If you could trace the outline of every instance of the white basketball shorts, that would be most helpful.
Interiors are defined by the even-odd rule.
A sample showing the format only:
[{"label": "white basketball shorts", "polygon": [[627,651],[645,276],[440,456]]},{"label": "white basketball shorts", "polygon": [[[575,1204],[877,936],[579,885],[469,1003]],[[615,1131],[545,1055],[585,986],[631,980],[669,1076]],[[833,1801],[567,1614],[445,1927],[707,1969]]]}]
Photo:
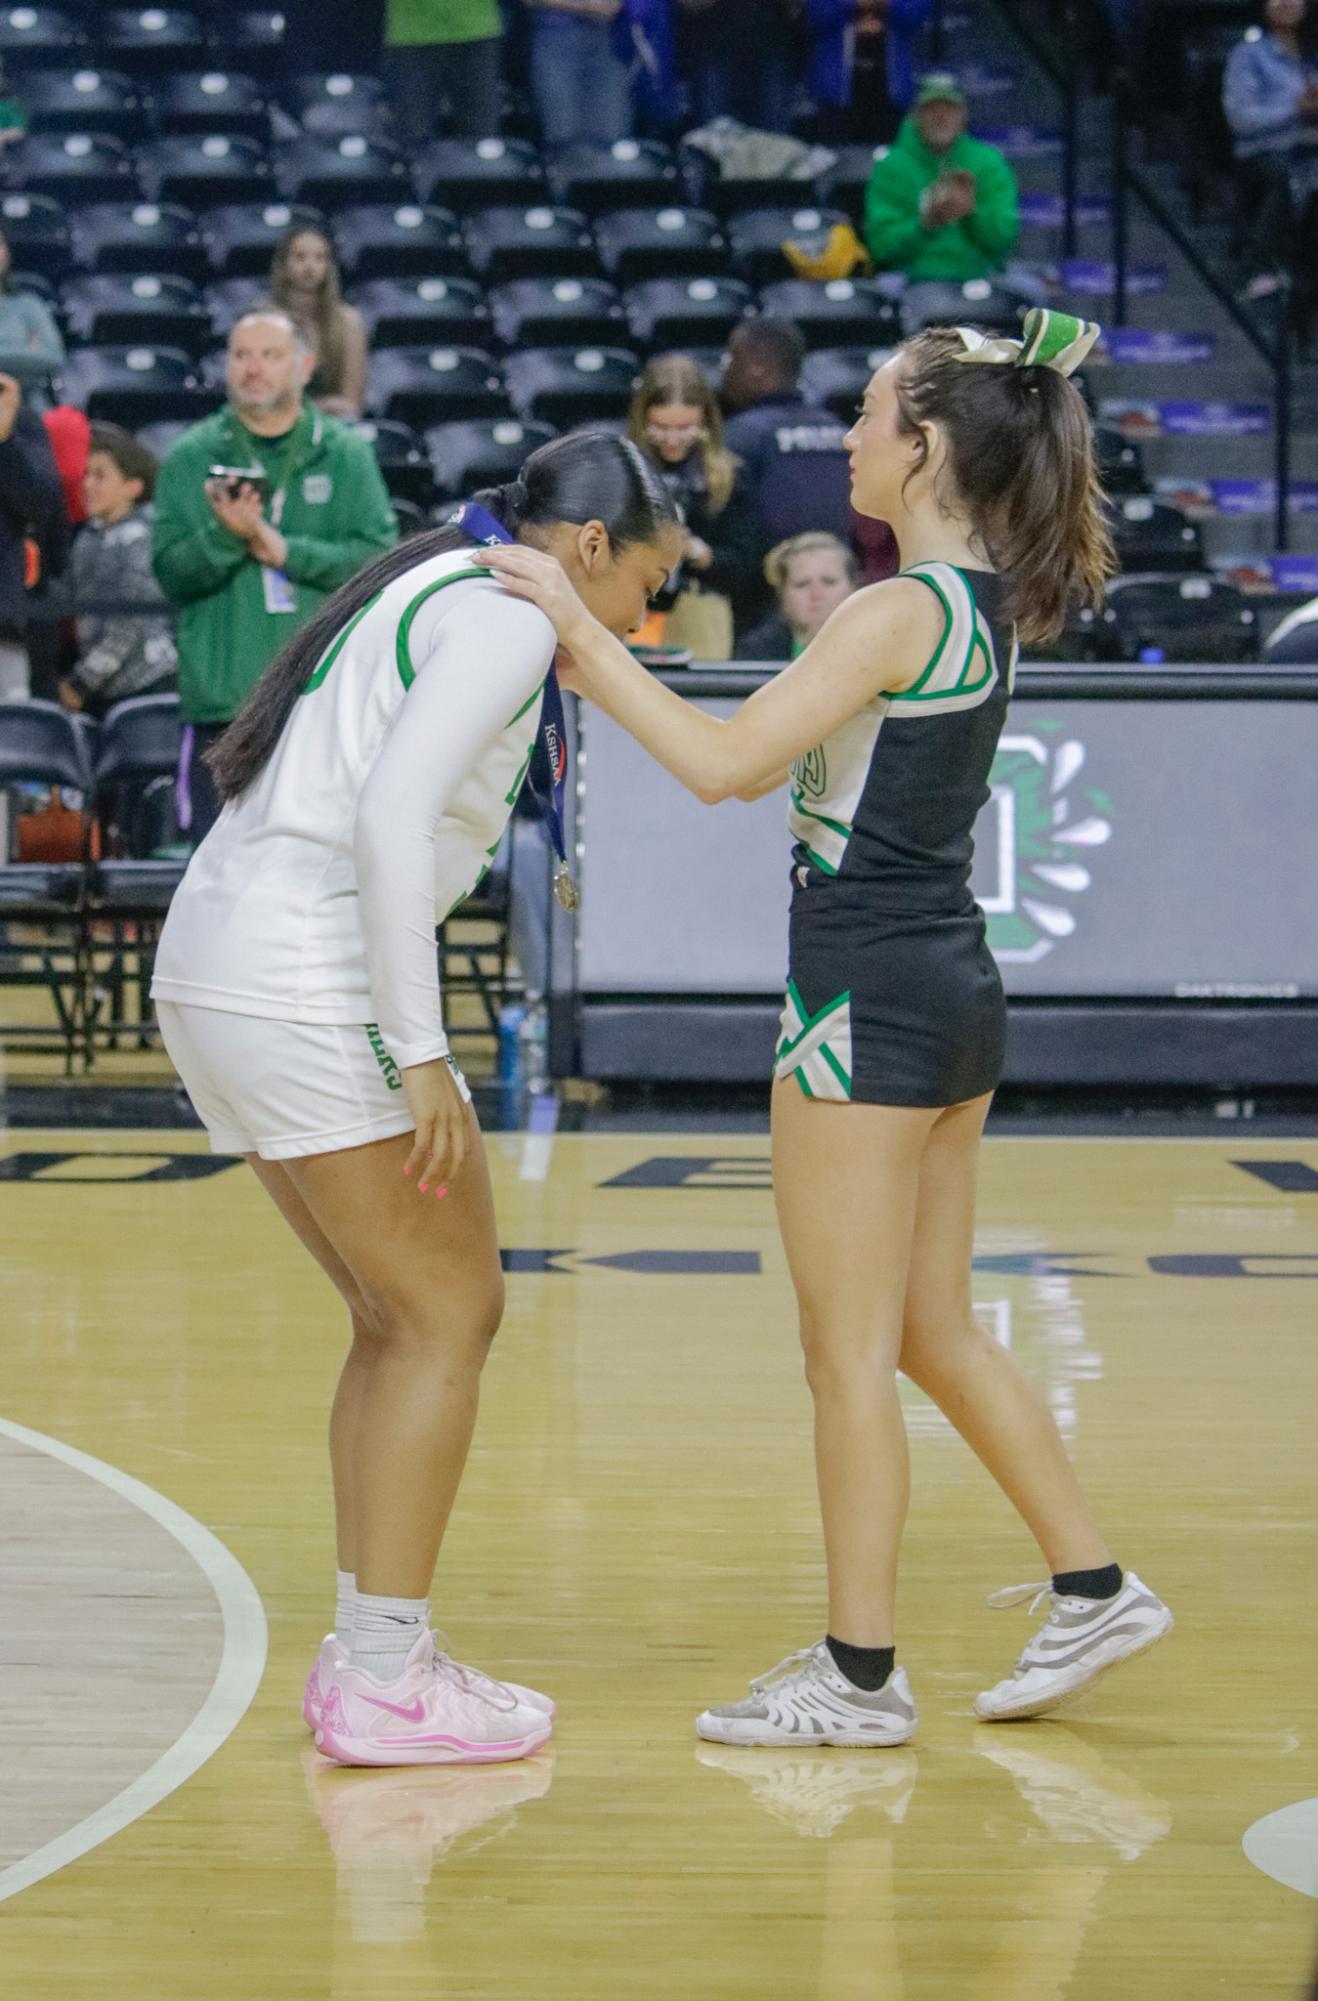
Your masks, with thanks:
[{"label": "white basketball shorts", "polygon": [[[254,1153],[269,1161],[348,1149],[413,1131],[400,1073],[373,1023],[350,1026],[288,1022],[161,1000],[156,1010],[165,1046],[217,1153]],[[465,1103],[471,1092],[451,1056],[449,1063]]]}]

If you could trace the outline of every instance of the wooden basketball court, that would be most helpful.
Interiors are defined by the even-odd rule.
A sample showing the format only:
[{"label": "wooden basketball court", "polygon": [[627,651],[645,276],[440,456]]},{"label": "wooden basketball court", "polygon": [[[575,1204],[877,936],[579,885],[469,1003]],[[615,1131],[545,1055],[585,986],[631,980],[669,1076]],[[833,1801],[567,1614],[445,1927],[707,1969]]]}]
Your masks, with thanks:
[{"label": "wooden basketball court", "polygon": [[898,1642],[923,1712],[917,1743],[901,1752],[741,1752],[696,1745],[692,1717],[824,1630],[808,1407],[768,1187],[767,1140],[700,1133],[490,1138],[511,1297],[434,1603],[459,1655],[551,1690],[561,1705],[554,1746],[523,1766],[344,1773],[317,1758],[297,1713],[302,1681],[332,1610],[333,1554],[324,1431],[343,1335],[337,1303],[241,1164],[212,1162],[198,1134],[53,1131],[0,1133],[0,1237],[6,1327],[0,1426],[0,1985],[16,2001],[324,2001],[418,1992],[449,2001],[942,2001],[1247,2001],[1300,1996],[1318,1928],[1318,1767],[1314,1755],[1318,1352],[1318,1143],[997,1138],[986,1146],[976,1299],[986,1322],[1044,1384],[1117,1552],[1173,1603],[1177,1632],[1058,1721],[991,1728],[973,1722],[972,1695],[1006,1671],[1030,1629],[1024,1611],[988,1612],[985,1593],[1042,1575],[1038,1554],[934,1407],[909,1390],[914,1484]]}]

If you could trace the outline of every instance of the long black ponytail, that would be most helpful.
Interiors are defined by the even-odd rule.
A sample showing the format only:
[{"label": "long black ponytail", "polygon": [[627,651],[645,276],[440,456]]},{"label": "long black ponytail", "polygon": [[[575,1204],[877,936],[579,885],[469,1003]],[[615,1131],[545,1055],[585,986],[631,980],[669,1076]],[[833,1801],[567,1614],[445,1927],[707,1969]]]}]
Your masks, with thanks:
[{"label": "long black ponytail", "polygon": [[[650,541],[677,519],[675,504],[661,476],[632,442],[605,432],[581,432],[552,441],[531,454],[516,481],[469,496],[519,539],[526,530],[598,520],[604,524],[613,550]],[[331,645],[362,608],[393,581],[437,555],[461,548],[471,540],[458,526],[447,524],[412,538],[376,558],[330,596],[282,648],[253,689],[232,725],[205,755],[220,796],[226,801],[248,790],[268,762],[303,690]]]}]

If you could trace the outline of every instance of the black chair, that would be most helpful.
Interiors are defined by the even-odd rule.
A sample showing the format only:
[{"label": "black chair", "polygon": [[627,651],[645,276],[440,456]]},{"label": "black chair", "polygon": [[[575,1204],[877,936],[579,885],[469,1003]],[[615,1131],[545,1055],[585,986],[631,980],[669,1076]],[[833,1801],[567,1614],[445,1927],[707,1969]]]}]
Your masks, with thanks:
[{"label": "black chair", "polygon": [[172,419],[159,421],[139,426],[136,433],[139,440],[152,454],[161,463],[177,441],[192,426],[188,420]]},{"label": "black chair", "polygon": [[225,133],[165,135],[139,153],[139,171],[153,198],[199,208],[258,199],[262,188],[271,186],[271,168],[262,143],[252,137]]},{"label": "black chair", "polygon": [[629,288],[625,300],[627,321],[634,339],[641,347],[659,351],[726,341],[733,329],[751,310],[753,297],[749,286],[739,279],[722,275],[685,278],[657,278],[646,280]]},{"label": "black chair", "polygon": [[72,55],[85,49],[86,37],[73,14],[64,9],[48,6],[11,6],[0,11],[0,61],[12,72],[26,71],[31,68],[67,62]]},{"label": "black chair", "polygon": [[496,360],[486,351],[464,347],[402,347],[380,351],[372,357],[368,382],[367,407],[372,412],[422,427],[447,420],[505,414],[509,403]]},{"label": "black chair", "polygon": [[270,266],[277,247],[288,229],[295,226],[324,229],[324,219],[319,211],[306,206],[256,200],[222,205],[209,209],[201,220],[201,232],[212,273],[223,278],[259,276],[268,288]]},{"label": "black chair", "polygon": [[491,207],[528,207],[546,199],[546,180],[535,148],[522,140],[493,137],[478,139],[440,139],[425,147],[412,163],[419,198],[463,214]]},{"label": "black chair", "polygon": [[211,33],[217,60],[240,69],[265,70],[269,73],[277,73],[286,35],[286,17],[281,9],[262,7],[230,7],[226,5],[220,8],[211,23]]},{"label": "black chair", "polygon": [[802,372],[801,387],[809,401],[826,407],[849,424],[857,415],[868,383],[875,370],[888,360],[891,348],[870,349],[847,347],[831,349],[820,349],[808,354]]},{"label": "black chair", "polygon": [[886,295],[875,281],[860,279],[817,281],[794,279],[768,285],[760,295],[760,312],[765,316],[793,321],[809,347],[867,346],[897,345],[901,338],[901,315],[895,301]]},{"label": "black chair", "polygon": [[34,71],[23,77],[22,92],[32,134],[95,133],[130,141],[141,135],[148,110],[139,87],[129,78],[117,72],[88,68],[72,70],[64,65],[58,69]]},{"label": "black chair", "polygon": [[597,275],[599,266],[595,243],[585,217],[580,212],[540,204],[529,208],[493,207],[466,218],[465,235],[471,267],[488,285],[528,276]]},{"label": "black chair", "polygon": [[[85,1050],[84,978],[86,859],[90,848],[92,775],[89,742],[93,731],[54,702],[29,701],[0,704],[0,790],[9,794],[11,851],[21,844],[13,810],[20,801],[12,789],[26,784],[76,795],[80,819],[78,860],[12,862],[6,852],[0,856],[0,986],[46,990],[53,1003],[66,1076],[72,1073],[76,1054]],[[48,1046],[56,1036],[52,1027],[21,1020],[0,1022],[0,1042]],[[37,934],[36,942],[17,941],[9,936],[11,925]]]},{"label": "black chair", "polygon": [[1121,432],[1105,427],[1097,427],[1094,432],[1094,447],[1099,481],[1110,495],[1143,495],[1151,491],[1139,442],[1126,438]]},{"label": "black chair", "polygon": [[735,271],[753,286],[762,287],[791,276],[791,267],[782,248],[785,242],[822,245],[832,228],[849,220],[842,211],[805,205],[798,208],[768,207],[744,210],[731,218],[727,228]]},{"label": "black chair", "polygon": [[[150,1001],[150,983],[160,931],[186,864],[173,812],[182,730],[178,698],[171,694],[134,697],[112,707],[101,722],[92,774],[103,850],[116,850],[90,867],[87,906],[88,921],[86,1038],[89,1061],[98,1047],[113,1049],[130,1034],[145,1049],[157,1033]],[[180,849],[170,858],[155,857],[151,850],[162,844]]]},{"label": "black chair", "polygon": [[1109,515],[1118,558],[1123,572],[1203,572],[1204,564],[1201,529],[1176,507],[1145,496],[1128,496],[1110,505]]},{"label": "black chair", "polygon": [[69,332],[82,343],[174,346],[194,355],[200,355],[211,339],[211,319],[197,287],[190,280],[167,274],[123,275],[103,272],[70,279],[63,286],[62,305]]},{"label": "black chair", "polygon": [[206,270],[206,255],[194,213],[176,205],[130,202],[98,204],[80,211],[76,218],[74,238],[77,261],[84,270],[96,272],[149,272],[177,275],[200,281]]},{"label": "black chair", "polygon": [[463,277],[427,277],[423,278],[376,278],[350,287],[347,299],[362,315],[371,345],[376,348],[427,343],[489,346],[492,329],[491,312],[481,286]]},{"label": "black chair", "polygon": [[268,272],[264,278],[255,274],[221,279],[205,286],[202,295],[213,338],[226,340],[237,322],[257,303],[269,298]]},{"label": "black chair", "polygon": [[385,277],[460,275],[468,270],[467,249],[455,215],[442,209],[406,203],[398,206],[366,205],[343,209],[335,216],[334,235],[341,268],[354,281]]},{"label": "black chair", "polygon": [[863,144],[848,144],[837,149],[835,162],[820,178],[817,185],[819,198],[821,202],[846,214],[858,230],[863,224],[866,191],[877,160],[887,153],[888,147]]},{"label": "black chair", "polygon": [[[287,101],[289,108],[305,129],[322,137],[349,136],[377,129],[385,100],[384,85],[376,75],[335,72],[294,77],[288,86]],[[305,123],[309,117],[315,122],[310,127]]]},{"label": "black chair", "polygon": [[400,541],[405,541],[425,531],[431,524],[430,514],[427,508],[407,498],[391,494],[390,501]]},{"label": "black chair", "polygon": [[612,341],[627,329],[618,290],[606,280],[586,277],[517,279],[495,289],[489,301],[496,333],[504,347],[555,346],[581,346]]},{"label": "black chair", "polygon": [[270,136],[270,108],[267,96],[254,76],[224,70],[186,71],[161,78],[154,91],[156,117],[162,132],[173,134],[223,135],[246,138],[265,144]]},{"label": "black chair", "polygon": [[719,167],[696,149],[688,148],[683,152],[683,164],[689,181],[699,188],[699,205],[715,214],[725,224],[744,211],[762,209],[781,195],[785,188],[802,203],[814,202],[815,189],[813,181],[785,182],[777,177],[724,175]]},{"label": "black chair", "polygon": [[479,489],[503,484],[517,477],[528,455],[557,434],[549,424],[506,419],[449,422],[434,426],[426,432],[424,442],[433,470],[439,493],[464,498]]},{"label": "black chair", "polygon": [[57,373],[63,400],[85,410],[89,418],[111,420],[130,430],[155,421],[190,418],[195,421],[215,407],[215,396],[204,387],[195,359],[180,348],[110,345],[75,348]]},{"label": "black chair", "polygon": [[429,508],[435,500],[434,478],[431,464],[411,426],[398,421],[379,418],[358,421],[352,428],[372,445],[384,482],[392,498],[407,501],[421,508]]},{"label": "black chair", "polygon": [[572,350],[541,348],[514,352],[504,363],[510,401],[519,418],[546,422],[562,430],[590,423],[593,419],[626,417],[640,367],[639,357],[630,350],[613,347]]},{"label": "black chair", "polygon": [[901,305],[902,322],[908,334],[914,334],[929,326],[967,324],[990,334],[1017,338],[1025,315],[1033,302],[1005,283],[979,278],[959,284],[916,284],[904,295]]},{"label": "black chair", "polygon": [[133,156],[126,142],[109,134],[97,132],[34,133],[23,142],[14,162],[27,191],[56,198],[67,206],[131,198],[140,191]]},{"label": "black chair", "polygon": [[35,271],[48,278],[59,279],[68,271],[73,261],[73,248],[70,228],[61,205],[50,198],[9,192],[0,199],[0,225],[8,241],[14,266],[25,271]]},{"label": "black chair", "polygon": [[205,32],[197,15],[185,9],[152,7],[147,9],[109,8],[97,17],[97,34],[103,46],[113,50],[117,65],[134,76],[154,76],[201,66],[207,53]]},{"label": "black chair", "polygon": [[1119,657],[1129,662],[1249,664],[1259,657],[1258,614],[1240,589],[1211,575],[1138,574],[1116,578],[1109,584],[1104,618],[1113,629]]},{"label": "black chair", "polygon": [[277,177],[285,199],[330,210],[349,205],[398,202],[409,199],[413,191],[402,152],[392,141],[359,133],[345,133],[336,137],[303,136],[281,152],[277,165]]},{"label": "black chair", "polygon": [[609,145],[582,144],[562,148],[549,163],[548,178],[554,201],[596,217],[610,210],[647,207],[664,208],[685,198],[675,159],[667,147],[652,141],[625,139]]},{"label": "black chair", "polygon": [[728,244],[715,217],[705,210],[675,206],[654,211],[635,209],[615,211],[599,218],[596,231],[600,260],[607,275],[623,288],[650,278],[669,276],[693,277],[724,274],[728,267]]}]

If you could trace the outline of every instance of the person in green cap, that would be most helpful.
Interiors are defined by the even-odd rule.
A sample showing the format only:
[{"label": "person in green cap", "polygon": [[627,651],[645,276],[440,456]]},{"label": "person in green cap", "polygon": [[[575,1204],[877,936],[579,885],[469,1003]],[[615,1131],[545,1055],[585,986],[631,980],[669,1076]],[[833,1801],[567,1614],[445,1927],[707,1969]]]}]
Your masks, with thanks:
[{"label": "person in green cap", "polygon": [[503,31],[499,0],[386,0],[383,75],[404,145],[412,151],[435,136],[441,109],[445,135],[480,138],[499,134],[502,114],[501,40]]},{"label": "person in green cap", "polygon": [[922,78],[913,111],[902,123],[895,143],[875,165],[866,194],[865,233],[869,250],[879,268],[904,272],[912,282],[964,283],[999,271],[1014,248],[1019,230],[1018,195],[1014,172],[1001,150],[967,135],[965,98],[953,75],[937,73]]}]

